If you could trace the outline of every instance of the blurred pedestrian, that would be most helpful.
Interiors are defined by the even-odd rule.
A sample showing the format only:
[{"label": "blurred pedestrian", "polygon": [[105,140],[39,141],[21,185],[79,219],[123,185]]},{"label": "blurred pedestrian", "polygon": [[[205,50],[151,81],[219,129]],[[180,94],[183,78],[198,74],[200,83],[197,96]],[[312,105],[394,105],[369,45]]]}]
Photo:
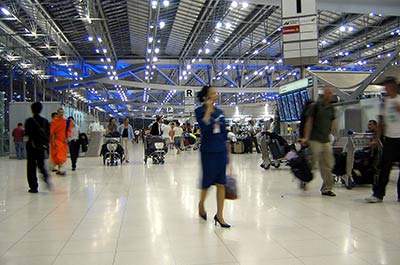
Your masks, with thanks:
[{"label": "blurred pedestrian", "polygon": [[22,123],[18,123],[16,128],[13,130],[12,134],[16,152],[16,158],[19,160],[21,160],[25,158],[24,149],[24,139],[25,131]]},{"label": "blurred pedestrian", "polygon": [[27,155],[27,177],[29,188],[28,192],[33,193],[38,193],[38,188],[37,167],[43,176],[43,180],[47,185],[48,189],[51,189],[50,176],[45,166],[44,160],[48,155],[49,144],[50,126],[48,120],[40,116],[43,107],[40,102],[36,102],[31,105],[31,109],[33,117],[27,119],[25,123],[25,133],[28,138],[26,145]]},{"label": "blurred pedestrian", "polygon": [[223,214],[225,195],[226,173],[226,167],[228,160],[229,151],[226,143],[227,137],[226,127],[224,114],[222,110],[215,107],[214,105],[217,100],[217,95],[215,89],[210,86],[204,86],[198,94],[199,101],[203,104],[201,106],[195,109],[196,118],[201,130],[201,140],[202,142],[200,147],[202,172],[201,191],[200,199],[198,207],[200,217],[206,220],[207,216],[204,205],[209,187],[214,184],[217,188],[217,212],[214,217],[215,226],[218,222],[222,227],[227,228],[231,227],[224,219]]}]

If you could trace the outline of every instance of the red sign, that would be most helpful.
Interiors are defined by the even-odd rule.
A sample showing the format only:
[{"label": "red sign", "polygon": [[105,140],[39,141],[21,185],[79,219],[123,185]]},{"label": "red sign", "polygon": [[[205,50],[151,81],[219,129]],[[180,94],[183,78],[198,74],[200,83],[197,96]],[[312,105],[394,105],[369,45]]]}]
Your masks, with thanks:
[{"label": "red sign", "polygon": [[284,26],[283,29],[283,34],[289,34],[300,33],[300,25],[295,25],[293,26]]}]

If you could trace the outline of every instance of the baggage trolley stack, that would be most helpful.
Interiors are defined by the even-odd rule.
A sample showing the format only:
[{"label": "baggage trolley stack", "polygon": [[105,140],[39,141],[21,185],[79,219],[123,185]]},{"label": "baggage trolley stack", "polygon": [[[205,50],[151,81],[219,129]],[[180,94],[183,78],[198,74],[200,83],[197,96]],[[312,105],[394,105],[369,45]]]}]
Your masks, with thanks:
[{"label": "baggage trolley stack", "polygon": [[[290,147],[287,141],[281,136],[274,133],[266,132],[267,148],[270,162],[273,167],[275,168],[279,168],[281,163],[283,163],[287,164],[288,162],[286,158],[287,153],[290,151]],[[268,168],[265,169],[269,169],[269,166]]]},{"label": "baggage trolley stack", "polygon": [[155,136],[147,135],[144,138],[144,163],[147,163],[148,158],[151,158],[154,164],[164,164],[165,160],[165,155],[167,154],[168,150],[165,139],[159,136]]},{"label": "baggage trolley stack", "polygon": [[125,158],[124,155],[124,150],[120,142],[120,137],[117,137],[105,136],[104,144],[102,146],[100,155],[103,156],[103,164],[109,166],[114,166],[119,164],[123,165],[122,164]]},{"label": "baggage trolley stack", "polygon": [[343,176],[338,176],[347,189],[351,189],[352,187],[353,179],[352,174],[353,176],[353,171],[355,160],[355,155],[357,151],[370,147],[371,140],[373,139],[374,135],[370,133],[353,133],[349,134],[347,144],[343,152],[347,152],[346,159],[345,168],[345,172]]}]

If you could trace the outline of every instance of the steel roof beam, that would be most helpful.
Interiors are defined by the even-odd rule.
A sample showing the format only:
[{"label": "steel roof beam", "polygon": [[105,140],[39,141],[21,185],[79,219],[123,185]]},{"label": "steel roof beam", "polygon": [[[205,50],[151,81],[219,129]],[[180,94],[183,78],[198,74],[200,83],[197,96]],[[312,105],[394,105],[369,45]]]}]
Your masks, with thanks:
[{"label": "steel roof beam", "polygon": [[118,59],[114,45],[110,33],[107,22],[107,19],[104,13],[101,1],[99,0],[97,0],[98,12],[99,13],[102,20],[100,22],[103,28],[105,33],[108,40],[107,42],[111,49],[112,56],[114,57],[114,61],[117,62],[118,60]]},{"label": "steel roof beam", "polygon": [[60,45],[60,49],[66,54],[70,54],[79,59],[84,60],[79,53],[55,22],[52,18],[47,12],[38,0],[34,0],[33,2],[29,0],[20,0],[20,5],[24,10],[37,25],[40,26],[43,31],[48,33],[50,37],[54,40],[55,43],[60,44],[60,41],[66,46]]},{"label": "steel roof beam", "polygon": [[398,46],[394,52],[395,55],[391,57],[387,57],[381,64],[371,75],[366,78],[351,96],[350,99],[353,100],[357,99],[372,82],[382,73],[391,62],[397,58],[398,58],[400,51],[400,46]]},{"label": "steel roof beam", "polygon": [[343,47],[347,45],[349,45],[355,42],[360,39],[367,38],[368,38],[368,36],[380,31],[385,30],[392,25],[393,25],[397,22],[397,18],[388,18],[383,21],[379,28],[375,29],[373,28],[376,26],[371,26],[363,28],[364,29],[351,36],[351,40],[342,43],[342,38],[337,41],[333,43],[324,49],[323,50],[320,54],[321,57],[325,57],[332,53],[335,53],[339,48],[337,47]]},{"label": "steel roof beam", "polygon": [[218,5],[220,1],[221,0],[208,0],[208,3],[205,4],[198,17],[198,19],[195,25],[192,29],[189,38],[182,49],[180,56],[180,59],[184,59],[190,51],[206,24],[210,17],[213,12],[213,8],[214,10]]},{"label": "steel roof beam", "polygon": [[333,32],[338,28],[341,26],[351,22],[364,16],[365,15],[355,14],[345,14],[339,18],[332,23],[331,23],[323,28],[319,30],[319,38],[320,38]]},{"label": "steel roof beam", "polygon": [[[188,89],[193,89],[196,91],[200,91],[203,86],[178,86],[159,84],[155,84],[151,83],[149,84],[138,82],[133,81],[119,80],[115,81],[107,78],[103,78],[97,81],[106,84],[119,84],[126,87],[143,88],[149,88],[157,90],[174,90],[182,92]],[[273,92],[277,92],[277,89],[272,89],[264,87],[256,87],[246,88],[240,89],[242,88],[220,87],[215,87],[216,91],[222,93],[237,93],[241,92],[248,93],[258,93]]]},{"label": "steel roof beam", "polygon": [[243,21],[230,35],[217,50],[217,53],[213,56],[215,60],[220,57],[225,53],[240,43],[244,39],[256,28],[272,14],[277,8],[272,6],[258,5]]}]

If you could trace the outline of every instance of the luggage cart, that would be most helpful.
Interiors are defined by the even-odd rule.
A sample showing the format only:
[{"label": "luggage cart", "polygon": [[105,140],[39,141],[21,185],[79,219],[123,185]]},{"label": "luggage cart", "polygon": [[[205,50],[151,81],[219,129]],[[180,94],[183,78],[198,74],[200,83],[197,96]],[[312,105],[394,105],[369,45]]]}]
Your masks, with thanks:
[{"label": "luggage cart", "polygon": [[347,146],[346,144],[347,149],[346,166],[346,171],[345,175],[341,176],[340,175],[341,180],[344,184],[347,189],[351,189],[353,181],[352,177],[352,173],[354,162],[355,152],[366,147],[369,147],[372,139],[373,139],[374,135],[375,134],[369,133],[353,133],[348,136]]}]

